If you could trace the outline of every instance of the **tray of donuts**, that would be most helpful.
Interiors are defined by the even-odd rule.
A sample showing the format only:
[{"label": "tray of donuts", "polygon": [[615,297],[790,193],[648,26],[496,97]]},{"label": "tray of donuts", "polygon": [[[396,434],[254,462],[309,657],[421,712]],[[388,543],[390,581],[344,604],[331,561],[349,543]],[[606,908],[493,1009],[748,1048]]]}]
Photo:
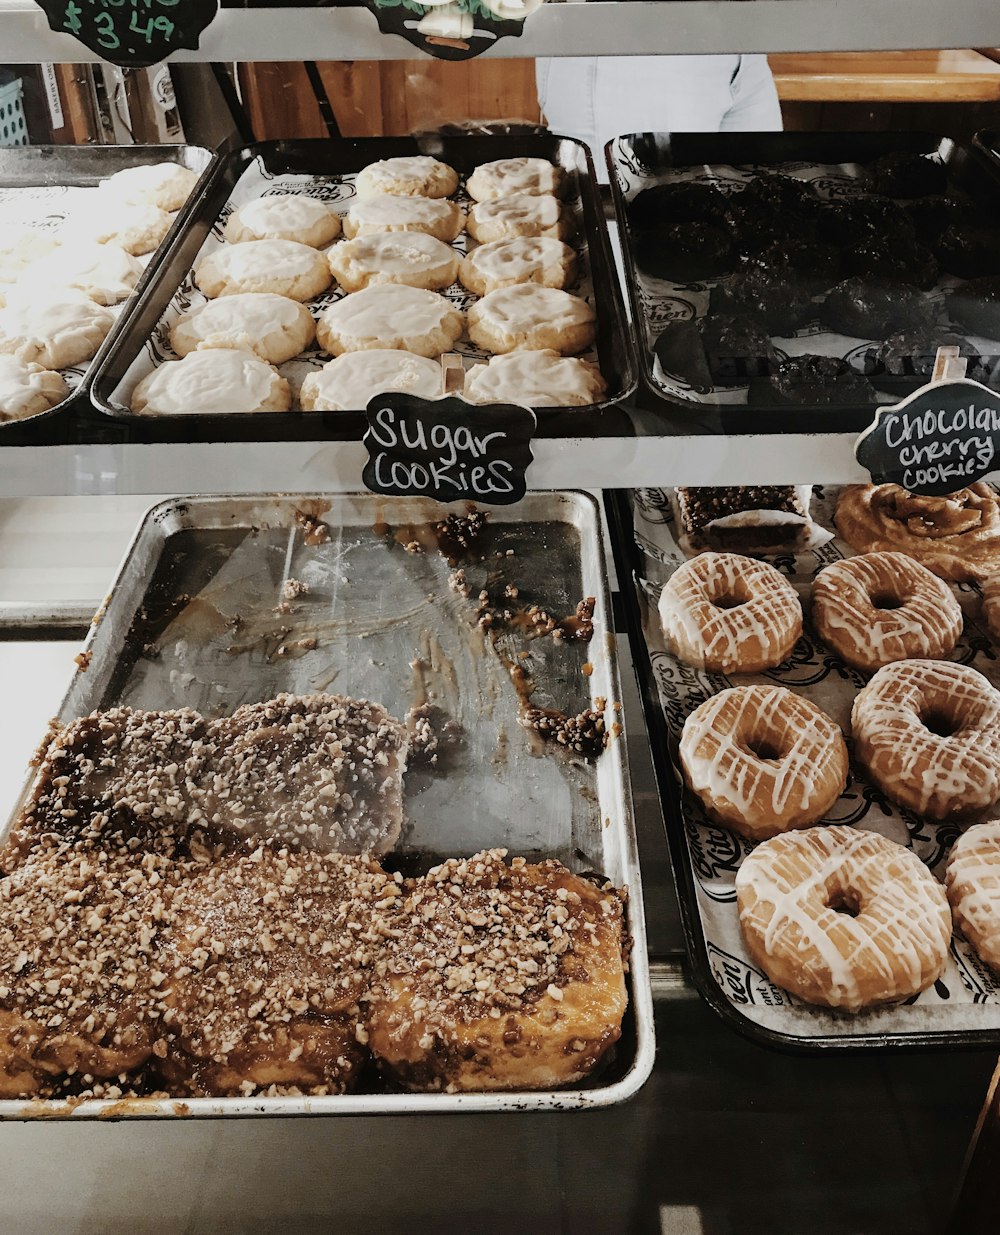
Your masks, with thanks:
[{"label": "tray of donuts", "polygon": [[136,146],[36,146],[0,150],[0,440],[14,444],[40,440],[55,414],[70,407],[89,407],[86,397],[96,358],[112,331],[124,305],[142,284],[145,270],[156,261],[181,211],[215,157],[210,150],[192,145]]},{"label": "tray of donuts", "polygon": [[654,1035],[639,873],[599,507],[588,494],[540,493],[487,516],[474,508],[368,494],[170,498],[143,518],[0,845],[0,1117],[210,1116],[585,1109],[631,1098],[652,1070]]},{"label": "tray of donuts", "polygon": [[375,394],[396,389],[433,399],[443,391],[441,355],[459,353],[465,371],[459,392],[475,403],[513,402],[536,407],[543,433],[621,431],[624,415],[614,405],[636,387],[635,367],[589,152],[581,143],[547,134],[267,142],[247,146],[222,158],[197,212],[131,313],[96,381],[93,400],[103,411],[154,437],[356,437],[364,428],[364,409]]},{"label": "tray of donuts", "polygon": [[729,432],[861,429],[879,403],[897,401],[929,379],[938,345],[959,345],[972,377],[991,385],[1000,355],[997,279],[1000,274],[1000,164],[979,145],[921,133],[788,133],[730,135],[645,133],[617,137],[607,148],[638,343],[645,402],[685,410],[686,417]]},{"label": "tray of donuts", "polygon": [[648,489],[618,499],[616,519],[636,588],[628,590],[629,617],[691,958],[700,992],[724,1018],[750,1037],[783,1049],[1000,1044],[1000,809],[1000,679],[996,598],[1000,593],[1000,495],[980,484],[944,498],[919,498],[895,486]]}]

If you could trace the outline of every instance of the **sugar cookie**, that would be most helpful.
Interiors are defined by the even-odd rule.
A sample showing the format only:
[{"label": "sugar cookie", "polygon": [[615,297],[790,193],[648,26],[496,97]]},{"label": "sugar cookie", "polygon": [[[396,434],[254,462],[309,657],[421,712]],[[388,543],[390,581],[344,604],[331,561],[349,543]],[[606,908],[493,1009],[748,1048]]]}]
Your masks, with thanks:
[{"label": "sugar cookie", "polygon": [[200,348],[239,348],[253,352],[262,360],[270,364],[280,364],[298,355],[310,346],[315,336],[314,321],[308,309],[298,301],[270,293],[243,293],[212,300],[179,318],[171,331],[170,344],[180,358]]},{"label": "sugar cookie", "polygon": [[576,256],[573,249],[559,240],[548,237],[523,237],[496,241],[481,245],[470,252],[461,263],[459,277],[465,288],[481,297],[501,288],[518,284],[531,283],[562,289],[571,282],[575,274]]},{"label": "sugar cookie", "polygon": [[378,349],[346,353],[328,362],[322,369],[311,372],[303,381],[300,396],[302,410],[363,410],[374,395],[390,391],[401,391],[427,399],[433,399],[441,393],[442,371],[437,361],[404,351]]},{"label": "sugar cookie", "polygon": [[564,238],[572,231],[571,219],[559,201],[552,195],[517,194],[504,198],[477,203],[469,212],[467,226],[468,233],[482,244],[522,236]]},{"label": "sugar cookie", "polygon": [[139,382],[132,395],[131,406],[133,412],[158,415],[257,413],[287,411],[292,404],[288,383],[272,367],[246,351],[234,349],[211,349],[193,352],[181,360],[167,362],[156,368]]},{"label": "sugar cookie", "polygon": [[436,293],[403,285],[390,284],[374,286],[342,298],[324,310],[317,324],[317,336],[321,346],[335,356],[352,351],[375,349],[398,349],[433,358],[451,347],[464,331],[464,316],[447,299]]},{"label": "sugar cookie", "polygon": [[136,257],[153,252],[163,241],[173,221],[173,215],[151,203],[125,203],[98,201],[92,211],[79,211],[69,216],[60,232],[60,239],[64,245],[73,245],[79,242],[113,243]]},{"label": "sugar cookie", "polygon": [[77,290],[56,291],[50,295],[29,294],[19,287],[8,296],[6,306],[0,310],[0,354],[15,355],[27,362],[35,362],[49,369],[62,369],[88,361],[95,355],[115,321],[113,313]]},{"label": "sugar cookie", "polygon": [[18,279],[18,285],[33,291],[41,290],[47,293],[60,288],[76,289],[101,305],[114,304],[130,296],[145,268],[142,263],[117,245],[83,241],[72,245],[63,245],[47,256],[25,268]]},{"label": "sugar cookie", "polygon": [[460,257],[449,245],[423,232],[383,232],[336,243],[327,253],[330,269],[344,291],[354,292],[376,284],[395,283],[431,290],[446,288],[456,281]]},{"label": "sugar cookie", "polygon": [[468,317],[469,337],[478,345],[494,353],[506,353],[511,351],[552,349],[565,355],[580,352],[593,342],[595,335],[595,314],[591,306],[583,300],[563,291],[530,284],[520,284],[493,292],[471,306]]},{"label": "sugar cookie", "polygon": [[368,198],[359,198],[353,202],[343,224],[344,235],[348,238],[380,232],[410,231],[426,233],[442,241],[449,242],[455,240],[465,226],[465,214],[453,201],[382,194]]},{"label": "sugar cookie", "polygon": [[16,224],[5,224],[0,231],[0,284],[14,283],[27,266],[55,251],[59,243],[55,235],[29,226]]},{"label": "sugar cookie", "polygon": [[563,183],[562,170],[545,159],[523,156],[494,161],[478,166],[467,181],[467,190],[470,196],[478,202],[508,197],[515,194],[542,195],[559,193]]},{"label": "sugar cookie", "polygon": [[199,178],[194,171],[173,162],[162,162],[155,164],[138,166],[124,169],[101,182],[101,190],[115,195],[123,202],[148,202],[168,211],[176,211],[184,204]]},{"label": "sugar cookie", "polygon": [[48,410],[67,397],[69,390],[62,376],[37,364],[22,359],[15,355],[0,355],[0,422],[25,419]]},{"label": "sugar cookie", "polygon": [[473,366],[466,374],[464,394],[473,403],[514,403],[531,407],[582,406],[598,402],[606,393],[606,385],[598,367],[584,360],[564,357],[554,350],[547,349],[535,351],[519,351],[492,357],[488,363]]},{"label": "sugar cookie", "polygon": [[265,239],[221,246],[201,261],[194,271],[195,282],[202,292],[210,298],[245,293],[272,293],[300,301],[308,300],[324,292],[331,285],[331,274],[324,255],[314,248],[294,241],[275,239]]},{"label": "sugar cookie", "polygon": [[228,219],[223,234],[228,243],[237,243],[267,239],[295,241],[316,248],[326,246],[340,234],[341,225],[338,215],[320,200],[303,194],[274,194],[264,196],[237,209]]},{"label": "sugar cookie", "polygon": [[417,155],[385,159],[366,166],[357,176],[356,189],[359,199],[381,194],[424,197],[434,199],[448,197],[457,190],[459,177],[450,166],[430,156]]}]

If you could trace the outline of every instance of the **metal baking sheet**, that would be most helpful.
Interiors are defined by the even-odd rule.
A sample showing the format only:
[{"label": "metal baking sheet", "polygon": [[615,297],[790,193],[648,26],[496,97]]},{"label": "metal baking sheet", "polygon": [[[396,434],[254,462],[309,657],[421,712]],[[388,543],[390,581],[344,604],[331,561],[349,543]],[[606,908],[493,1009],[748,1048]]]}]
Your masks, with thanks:
[{"label": "metal baking sheet", "polygon": [[[442,859],[501,845],[530,859],[557,857],[574,870],[598,870],[629,890],[630,1006],[613,1061],[583,1087],[562,1091],[495,1094],[420,1095],[384,1092],[325,1097],[91,1101],[70,1110],[57,1101],[0,1101],[0,1117],[137,1115],[142,1116],[441,1112],[452,1110],[582,1109],[622,1102],[638,1090],[653,1066],[653,1027],[640,882],[624,736],[614,738],[595,764],[571,763],[516,723],[520,698],[507,666],[523,662],[538,685],[531,702],[575,714],[599,698],[621,699],[598,506],[586,493],[541,493],[492,513],[478,551],[486,560],[463,565],[473,588],[471,601],[449,587],[450,565],[429,539],[430,522],[465,508],[440,506],[425,499],[384,499],[370,495],[176,498],[153,507],[141,522],[107,602],[86,642],[85,667],[75,675],[57,717],[63,722],[119,703],[149,710],[190,706],[213,718],[284,691],[338,693],[376,700],[399,718],[428,698],[463,734],[435,768],[416,767],[405,776],[405,830],[391,860],[408,874]],[[595,635],[589,644],[505,633],[494,642],[475,622],[475,598],[487,581],[494,595],[508,581],[558,614],[570,614],[582,596],[595,596]],[[290,616],[275,612],[284,581],[292,577],[310,586]],[[330,531],[326,544],[305,545],[297,512],[320,518]],[[422,554],[405,550],[415,539],[429,544]],[[317,641],[314,651],[297,646],[301,639]]]},{"label": "metal baking sheet", "polygon": [[[121,146],[46,145],[0,149],[0,223],[27,224],[44,232],[55,232],[75,210],[84,211],[102,180],[125,168],[160,162],[175,162],[201,175],[210,167],[215,156],[211,149],[190,145],[137,145]],[[0,441],[38,441],[37,425],[67,408],[84,404],[91,380],[111,342],[111,335],[95,357],[84,364],[60,370],[70,389],[67,398],[50,410],[24,420],[0,423]],[[147,268],[133,295],[140,293],[160,255],[168,247],[173,229],[155,252],[139,259]],[[119,315],[125,304],[111,307]]]},{"label": "metal baking sheet", "polygon": [[[886,153],[900,151],[936,155],[948,166],[951,185],[977,197],[996,201],[1000,182],[1000,164],[986,155],[981,143],[966,144],[940,136],[917,132],[803,132],[719,134],[651,133],[623,134],[607,144],[606,151],[623,252],[625,277],[636,330],[642,386],[653,406],[672,407],[686,420],[728,432],[845,431],[866,426],[878,404],[894,402],[920,385],[917,379],[894,395],[876,390],[876,402],[838,407],[789,406],[767,401],[763,391],[748,407],[748,386],[697,390],[682,376],[663,372],[654,356],[653,343],[670,323],[706,316],[711,288],[727,277],[679,284],[646,274],[637,264],[638,238],[628,224],[627,205],[641,190],[662,183],[693,182],[714,184],[726,193],[738,191],[758,171],[776,169],[813,185],[819,197],[835,202],[863,194],[858,181],[863,165]],[[779,357],[813,353],[850,359],[867,351],[874,342],[832,333],[813,319],[792,337],[776,339]],[[925,297],[940,307],[947,291],[963,281],[947,274]],[[997,341],[967,336],[985,358],[997,356]]]},{"label": "metal baking sheet", "polygon": [[[668,492],[648,488],[616,502],[615,518],[626,577],[635,577],[626,597],[636,670],[639,674],[689,950],[698,989],[715,1010],[749,1038],[781,1049],[802,1050],[899,1047],[956,1049],[1000,1045],[1000,980],[957,933],[953,936],[947,968],[933,987],[900,1004],[847,1014],[804,1003],[773,984],[749,958],[739,927],[734,880],[741,861],[753,846],[737,834],[708,820],[695,796],[683,784],[676,748],[685,719],[704,699],[732,685],[774,683],[796,691],[830,714],[849,737],[851,705],[868,677],[846,666],[815,634],[809,622],[807,601],[812,578],[826,565],[854,553],[837,537],[807,552],[771,558],[804,598],[805,632],[786,663],[767,673],[730,678],[683,665],[664,645],[656,608],[662,584],[686,557],[676,544]],[[890,802],[852,761],[849,783],[823,822],[847,824],[878,832],[911,848],[941,880],[949,850],[962,829],[956,824],[931,822]],[[955,584],[956,595],[965,613],[965,630],[951,659],[971,665],[1000,687],[1000,662],[981,617],[979,592],[973,585]],[[813,516],[831,530],[838,488],[815,488]]]},{"label": "metal baking sheet", "polygon": [[[585,408],[538,409],[541,431],[591,432],[614,414],[616,403],[636,389],[635,365],[589,149],[578,141],[547,134],[283,141],[253,143],[223,157],[181,236],[177,236],[158,272],[132,307],[94,385],[93,398],[99,408],[160,440],[177,434],[186,442],[192,433],[209,439],[355,437],[364,429],[363,408],[352,412],[302,412],[222,415],[136,416],[129,407],[135,384],[160,363],[176,358],[169,344],[169,328],[180,314],[206,301],[194,284],[191,272],[199,260],[221,244],[223,225],[234,208],[267,194],[297,192],[321,198],[340,214],[346,213],[355,195],[355,176],[368,162],[421,152],[443,159],[459,172],[462,182],[454,200],[469,205],[463,182],[479,163],[526,154],[549,159],[567,173],[566,201],[576,220],[576,234],[567,241],[578,250],[578,280],[567,289],[593,304],[597,313],[596,347],[583,355],[598,362],[609,389],[605,400]],[[303,376],[327,362],[328,355],[317,346],[277,368],[289,381],[296,402]],[[477,298],[456,282],[443,294],[464,312]],[[315,316],[346,293],[335,287],[308,303]],[[470,363],[489,356],[466,339],[454,346]],[[469,239],[463,231],[453,247],[464,254]]]}]

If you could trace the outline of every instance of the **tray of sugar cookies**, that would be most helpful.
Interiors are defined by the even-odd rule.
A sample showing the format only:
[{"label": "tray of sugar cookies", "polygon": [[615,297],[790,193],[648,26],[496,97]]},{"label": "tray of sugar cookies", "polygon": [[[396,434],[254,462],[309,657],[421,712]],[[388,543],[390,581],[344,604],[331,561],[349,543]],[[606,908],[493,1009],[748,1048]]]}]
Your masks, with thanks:
[{"label": "tray of sugar cookies", "polygon": [[783,1049],[994,1046],[1000,1043],[1000,752],[1000,493],[983,483],[943,498],[917,497],[894,485],[651,488],[615,498],[622,570],[635,581],[627,596],[628,613],[693,971],[702,996],[733,1026],[757,1041]]},{"label": "tray of sugar cookies", "polygon": [[548,492],[486,515],[473,507],[367,494],[174,498],[153,507],[141,521],[0,847],[0,1117],[225,1116],[587,1109],[629,1099],[651,1072],[654,1040],[642,900],[599,505],[585,493]]},{"label": "tray of sugar cookies", "polygon": [[536,407],[543,432],[591,433],[622,426],[614,405],[636,387],[635,369],[591,159],[585,145],[549,134],[263,142],[223,156],[195,214],[134,307],[94,384],[94,400],[102,410],[153,436],[253,437],[358,436],[369,399],[390,389],[436,398],[443,390],[440,356],[457,353],[464,363],[463,394],[472,402],[512,402]]},{"label": "tray of sugar cookies", "polygon": [[976,379],[990,386],[1000,380],[1000,318],[996,310],[1000,255],[997,203],[1000,167],[978,144],[925,133],[786,133],[743,134],[630,133],[608,143],[607,154],[622,239],[625,276],[637,328],[643,386],[653,406],[673,406],[687,420],[735,432],[863,429],[877,404],[901,400],[928,380],[939,345],[957,345]]},{"label": "tray of sugar cookies", "polygon": [[[135,146],[38,146],[0,150],[0,436],[4,441],[37,440],[37,423],[85,397],[99,353],[125,304],[141,284],[145,268],[155,260],[187,199],[214,159],[211,150],[191,145]],[[35,422],[27,432],[19,426],[28,419]]]}]

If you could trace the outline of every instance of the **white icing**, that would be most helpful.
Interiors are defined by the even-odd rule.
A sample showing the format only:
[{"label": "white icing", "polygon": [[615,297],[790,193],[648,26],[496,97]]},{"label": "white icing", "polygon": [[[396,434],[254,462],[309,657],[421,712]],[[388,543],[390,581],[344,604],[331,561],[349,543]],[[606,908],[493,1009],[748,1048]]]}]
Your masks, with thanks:
[{"label": "white icing", "polygon": [[[939,819],[988,807],[1000,797],[1000,694],[981,673],[955,662],[903,660],[880,669],[856,698],[851,715],[856,754],[875,781],[893,800],[931,818]],[[922,720],[933,715],[946,718],[956,731],[943,738],[927,728]]]},{"label": "white icing", "polygon": [[499,332],[519,334],[543,325],[556,331],[593,323],[595,319],[594,309],[582,299],[558,289],[548,288],[533,284],[517,284],[491,293],[474,304],[470,310],[470,320],[476,320]]},{"label": "white icing", "polygon": [[[495,161],[478,166],[468,181],[468,190],[471,196],[479,202],[519,194],[537,195],[554,193],[558,190],[561,179],[559,169],[547,160],[525,156],[519,156]],[[492,0],[497,6],[517,9],[522,17],[528,9],[518,0]]]},{"label": "white icing", "polygon": [[416,155],[385,159],[367,166],[357,175],[356,188],[359,197],[377,194],[399,194],[428,196],[434,198],[446,196],[457,188],[457,176],[449,166],[430,156]]},{"label": "white icing", "polygon": [[106,201],[102,193],[88,199],[88,209],[77,209],[65,222],[60,233],[62,243],[69,246],[82,242],[108,243],[113,242],[134,255],[150,252],[158,246],[170,228],[173,218],[170,213],[151,203],[127,203]]},{"label": "white icing", "polygon": [[167,210],[176,210],[180,208],[197,182],[197,175],[189,169],[170,161],[124,169],[101,182],[102,190],[116,195],[124,202],[141,202],[148,201]]},{"label": "white icing", "polygon": [[436,361],[403,351],[374,349],[365,351],[347,353],[327,363],[321,370],[310,373],[303,382],[301,396],[302,405],[312,410],[362,410],[373,396],[386,391],[401,391],[431,400],[441,394],[442,372]]},{"label": "white icing", "polygon": [[0,353],[15,354],[25,361],[37,362],[48,368],[66,367],[88,360],[95,354],[114,323],[114,316],[109,309],[98,304],[78,290],[68,290],[51,295],[31,295],[22,287],[8,297],[6,306],[0,310]]},{"label": "white icing", "polygon": [[285,280],[313,276],[323,261],[322,255],[314,248],[294,241],[268,239],[223,245],[206,258],[199,268],[197,276],[199,280],[208,275],[236,283],[257,282],[272,278]]},{"label": "white icing", "polygon": [[458,206],[448,200],[385,194],[380,194],[369,198],[359,198],[351,205],[345,230],[357,234],[380,231],[426,231],[434,233],[445,231],[454,236],[461,230],[462,214]]},{"label": "white icing", "polygon": [[420,232],[383,232],[358,237],[335,245],[327,254],[331,269],[338,280],[347,277],[352,281],[365,278],[380,281],[401,281],[405,278],[428,278],[438,273],[451,276],[446,281],[453,282],[459,258],[450,246],[430,235]]},{"label": "white icing", "polygon": [[0,283],[14,282],[24,270],[34,262],[49,255],[58,248],[58,241],[54,235],[29,226],[7,223],[0,230]]},{"label": "white icing", "polygon": [[194,352],[181,360],[164,363],[140,382],[133,396],[133,410],[160,415],[249,413],[268,410],[277,410],[285,384],[273,368],[249,353],[241,350],[220,349]]},{"label": "white icing", "polygon": [[[228,221],[225,230],[226,239],[237,242],[241,239],[288,239],[319,245],[327,243],[338,234],[340,227],[339,217],[323,202],[303,194],[273,194],[261,197],[242,206]],[[302,234],[316,230],[317,240],[300,241]]]},{"label": "white icing", "polygon": [[[815,828],[766,841],[745,858],[736,877],[741,926],[751,950],[774,981],[807,999],[854,1012],[871,1004],[904,998],[926,987],[940,974],[946,961],[952,926],[943,891],[915,853],[877,834],[843,826]],[[857,916],[836,911],[837,902],[853,903]]]},{"label": "white icing", "polygon": [[1000,967],[1000,821],[993,820],[970,827],[956,842],[949,857],[946,872],[946,885],[959,927],[982,959],[992,966]]},{"label": "white icing", "polygon": [[62,377],[56,373],[12,355],[0,355],[0,419],[22,419],[53,406],[67,396],[68,389]]},{"label": "white icing", "polygon": [[575,255],[572,249],[562,241],[549,237],[524,237],[495,241],[479,246],[468,255],[467,261],[487,283],[497,285],[530,282],[562,283],[575,264]]},{"label": "white icing", "polygon": [[519,194],[505,197],[477,202],[469,213],[469,229],[475,236],[481,231],[499,230],[504,236],[539,235],[559,228],[562,218],[562,205],[553,195],[541,195]]},{"label": "white icing", "polygon": [[[294,340],[303,335],[304,341],[289,354],[295,355],[311,342],[313,335],[312,317],[304,306],[290,298],[268,293],[242,293],[209,301],[194,311],[179,318],[170,335],[176,350],[193,350],[198,346],[243,348],[254,351],[260,348],[265,351],[289,350],[282,346],[289,336]],[[184,348],[178,349],[178,342],[182,342]]]},{"label": "white icing", "polygon": [[78,290],[102,304],[115,304],[130,295],[143,271],[143,266],[138,260],[116,245],[82,241],[76,244],[63,246],[25,269],[18,279],[18,285],[31,293],[41,291],[51,294],[54,289],[69,288]]},{"label": "white icing", "polygon": [[374,286],[344,297],[324,310],[321,319],[330,330],[341,336],[348,336],[356,340],[392,338],[430,334],[443,328],[460,316],[452,304],[442,296],[436,293],[399,284],[388,284]]},{"label": "white icing", "polygon": [[511,402],[532,407],[563,406],[579,406],[593,403],[601,398],[606,388],[597,366],[579,359],[562,357],[557,351],[547,350],[515,352],[491,358],[488,364],[475,366],[466,374],[465,395],[473,403]]}]

